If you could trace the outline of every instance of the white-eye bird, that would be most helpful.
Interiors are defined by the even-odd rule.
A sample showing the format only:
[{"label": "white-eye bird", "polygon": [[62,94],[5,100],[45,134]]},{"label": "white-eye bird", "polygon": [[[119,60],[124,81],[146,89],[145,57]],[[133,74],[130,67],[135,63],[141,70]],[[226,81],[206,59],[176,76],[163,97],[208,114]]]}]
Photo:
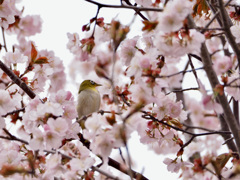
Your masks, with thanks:
[{"label": "white-eye bird", "polygon": [[80,119],[84,116],[86,116],[90,114],[99,110],[100,106],[101,98],[99,93],[97,89],[96,88],[97,86],[101,86],[101,84],[98,84],[91,80],[84,80],[81,84],[79,89],[78,96],[78,102],[77,106],[78,118]]}]

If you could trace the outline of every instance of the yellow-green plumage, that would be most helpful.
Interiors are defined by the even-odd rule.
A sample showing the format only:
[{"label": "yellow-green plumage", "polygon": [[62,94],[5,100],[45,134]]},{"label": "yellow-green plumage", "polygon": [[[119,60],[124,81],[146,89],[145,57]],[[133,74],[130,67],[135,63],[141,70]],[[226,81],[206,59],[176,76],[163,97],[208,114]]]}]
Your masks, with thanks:
[{"label": "yellow-green plumage", "polygon": [[98,86],[102,86],[90,80],[86,80],[81,83],[78,94],[78,103],[77,107],[78,117],[80,119],[84,116],[88,115],[99,110],[101,100],[100,95],[96,88]]}]

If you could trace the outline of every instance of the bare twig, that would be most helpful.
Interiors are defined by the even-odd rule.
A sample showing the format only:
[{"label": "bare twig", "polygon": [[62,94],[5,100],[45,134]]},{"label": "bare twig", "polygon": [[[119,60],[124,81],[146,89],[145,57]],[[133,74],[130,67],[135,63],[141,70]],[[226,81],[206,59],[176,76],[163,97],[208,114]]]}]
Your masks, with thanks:
[{"label": "bare twig", "polygon": [[1,136],[0,137],[2,139],[10,140],[17,141],[18,141],[25,144],[28,144],[28,142],[19,138],[18,138],[10,133],[7,129],[3,128],[3,130],[8,136],[9,137]]},{"label": "bare twig", "polygon": [[[203,70],[204,68],[205,67],[202,67],[194,69],[190,70],[186,70],[180,71],[179,72],[168,75],[159,75],[153,77],[157,78],[170,78],[170,77],[185,73],[191,72],[199,70]],[[147,77],[151,75],[142,75]]]},{"label": "bare twig", "polygon": [[2,29],[2,33],[3,41],[4,45],[3,46],[6,52],[8,52],[7,45],[6,45],[5,32],[3,27],[1,27]]},{"label": "bare twig", "polygon": [[7,117],[8,115],[12,115],[12,114],[20,112],[25,110],[25,106],[24,108],[18,109],[7,113],[7,114],[1,116],[3,117]]},{"label": "bare twig", "polygon": [[177,90],[179,89],[175,89],[170,92],[166,93],[166,95],[167,95],[174,92],[174,93],[177,92],[181,92],[193,90],[199,90],[199,88],[197,87],[195,88],[191,88],[181,89]]},{"label": "bare twig", "polygon": [[94,4],[101,7],[110,8],[115,8],[128,9],[132,9],[138,11],[151,11],[162,12],[163,10],[164,9],[156,8],[151,8],[141,7],[131,6],[127,6],[123,4],[119,5],[112,5],[99,3],[91,0],[84,0],[90,3]]}]

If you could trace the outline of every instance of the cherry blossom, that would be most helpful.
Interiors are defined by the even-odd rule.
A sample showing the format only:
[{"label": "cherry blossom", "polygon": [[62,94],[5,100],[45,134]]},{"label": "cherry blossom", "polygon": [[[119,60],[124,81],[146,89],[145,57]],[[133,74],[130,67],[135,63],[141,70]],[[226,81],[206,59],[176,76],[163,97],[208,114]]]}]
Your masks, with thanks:
[{"label": "cherry blossom", "polygon": [[14,106],[15,106],[14,102],[11,98],[9,94],[6,90],[0,89],[0,114],[3,115],[12,110],[14,110]]},{"label": "cherry blossom", "polygon": [[230,28],[231,30],[231,31],[235,37],[237,39],[235,39],[238,44],[240,41],[240,36],[239,31],[240,27],[239,24],[236,24]]},{"label": "cherry blossom", "polygon": [[187,167],[192,167],[193,165],[194,164],[187,162],[182,161],[184,160],[177,158],[179,159],[173,160],[169,158],[167,158],[163,161],[164,163],[165,164],[166,164],[169,171],[172,172],[176,173],[179,172],[180,168]]},{"label": "cherry blossom", "polygon": [[23,63],[27,62],[28,58],[27,56],[22,55],[22,53],[18,51],[14,51],[16,52],[7,52],[3,58],[6,64],[9,66],[12,64]]}]

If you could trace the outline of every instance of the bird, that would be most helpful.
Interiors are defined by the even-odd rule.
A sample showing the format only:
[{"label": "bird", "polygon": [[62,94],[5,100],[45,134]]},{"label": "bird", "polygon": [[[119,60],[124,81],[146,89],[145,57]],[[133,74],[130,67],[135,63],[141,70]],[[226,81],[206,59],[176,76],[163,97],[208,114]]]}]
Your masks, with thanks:
[{"label": "bird", "polygon": [[[85,116],[89,115],[94,112],[96,112],[99,110],[101,101],[101,97],[100,94],[96,88],[97,87],[102,85],[90,80],[84,80],[80,85],[80,87],[78,93],[78,100],[77,105],[78,119],[80,120]],[[82,126],[82,124],[80,121],[80,125]]]}]

